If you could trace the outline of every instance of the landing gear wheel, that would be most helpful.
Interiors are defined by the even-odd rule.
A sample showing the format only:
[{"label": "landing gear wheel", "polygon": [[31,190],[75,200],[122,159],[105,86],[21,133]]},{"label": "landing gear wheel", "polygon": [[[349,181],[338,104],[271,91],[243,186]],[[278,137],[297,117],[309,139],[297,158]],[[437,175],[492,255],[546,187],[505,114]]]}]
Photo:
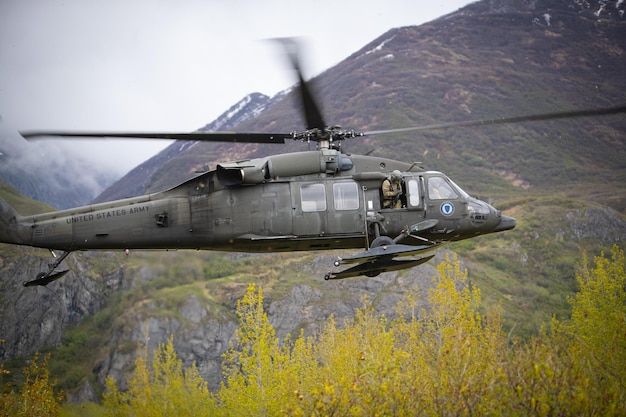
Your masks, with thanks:
[{"label": "landing gear wheel", "polygon": [[324,276],[324,280],[328,281],[329,279],[330,281],[330,273],[329,273]]},{"label": "landing gear wheel", "polygon": [[372,248],[382,246],[395,244],[394,240],[387,236],[382,236],[375,238],[371,245]]}]

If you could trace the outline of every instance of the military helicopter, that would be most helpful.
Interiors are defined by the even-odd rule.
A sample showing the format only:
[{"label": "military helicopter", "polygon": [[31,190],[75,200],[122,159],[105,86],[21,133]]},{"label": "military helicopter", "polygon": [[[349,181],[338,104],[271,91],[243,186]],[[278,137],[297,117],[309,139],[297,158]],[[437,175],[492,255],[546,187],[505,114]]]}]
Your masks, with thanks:
[{"label": "military helicopter", "polygon": [[[183,133],[34,131],[20,133],[26,139],[44,136],[86,138],[150,138],[183,140],[267,143],[281,144],[288,140],[315,142],[318,149],[218,164],[215,169],[200,174],[170,189],[152,194],[30,216],[22,216],[0,198],[0,242],[50,249],[54,258],[47,271],[41,272],[24,286],[45,285],[64,276],[69,270],[56,270],[71,252],[84,250],[189,249],[246,252],[269,252],[350,249],[365,249],[354,255],[336,258],[334,268],[349,265],[344,270],[327,272],[324,279],[340,279],[362,275],[372,277],[384,272],[414,267],[431,260],[434,250],[446,243],[513,229],[517,222],[485,202],[472,197],[442,172],[424,170],[416,164],[366,155],[354,155],[341,152],[341,141],[362,136],[463,126],[484,125],[621,113],[626,112],[626,106],[424,126],[369,132],[360,132],[327,125],[299,68],[298,54],[292,50],[288,55],[297,74],[307,126],[305,130],[286,133],[241,133],[207,132]],[[383,194],[382,185],[393,174],[399,185],[390,202]]]}]

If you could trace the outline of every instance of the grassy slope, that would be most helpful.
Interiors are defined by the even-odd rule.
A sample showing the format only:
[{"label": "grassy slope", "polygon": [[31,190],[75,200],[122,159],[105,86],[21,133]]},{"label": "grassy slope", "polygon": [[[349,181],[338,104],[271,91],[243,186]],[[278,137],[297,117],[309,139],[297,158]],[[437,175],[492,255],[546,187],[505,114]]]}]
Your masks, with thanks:
[{"label": "grassy slope", "polygon": [[55,210],[54,208],[46,204],[23,196],[17,190],[3,183],[0,178],[0,197],[6,201],[21,215],[29,215],[41,213]]}]

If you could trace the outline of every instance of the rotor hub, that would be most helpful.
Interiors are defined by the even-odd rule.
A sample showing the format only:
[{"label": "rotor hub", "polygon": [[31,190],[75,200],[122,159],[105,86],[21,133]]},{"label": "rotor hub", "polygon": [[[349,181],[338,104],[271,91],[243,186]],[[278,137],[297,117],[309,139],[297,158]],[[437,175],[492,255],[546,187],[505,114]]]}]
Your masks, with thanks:
[{"label": "rotor hub", "polygon": [[335,125],[337,126],[332,126],[321,129],[317,128],[309,129],[299,132],[294,131],[291,133],[291,137],[296,140],[300,140],[306,142],[312,142],[310,141],[318,142],[318,147],[321,149],[328,149],[330,148],[337,149],[341,148],[339,142],[346,139],[366,135],[362,132],[358,132],[352,129],[348,130],[341,129],[341,126]]}]

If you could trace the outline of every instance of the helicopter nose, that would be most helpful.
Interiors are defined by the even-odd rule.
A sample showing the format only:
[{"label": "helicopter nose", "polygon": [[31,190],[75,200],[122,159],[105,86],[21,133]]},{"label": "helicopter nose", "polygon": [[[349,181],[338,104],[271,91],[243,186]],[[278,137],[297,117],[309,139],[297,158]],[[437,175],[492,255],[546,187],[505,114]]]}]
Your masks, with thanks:
[{"label": "helicopter nose", "polygon": [[493,230],[495,232],[510,230],[516,227],[516,219],[508,216],[502,215],[500,221]]}]

